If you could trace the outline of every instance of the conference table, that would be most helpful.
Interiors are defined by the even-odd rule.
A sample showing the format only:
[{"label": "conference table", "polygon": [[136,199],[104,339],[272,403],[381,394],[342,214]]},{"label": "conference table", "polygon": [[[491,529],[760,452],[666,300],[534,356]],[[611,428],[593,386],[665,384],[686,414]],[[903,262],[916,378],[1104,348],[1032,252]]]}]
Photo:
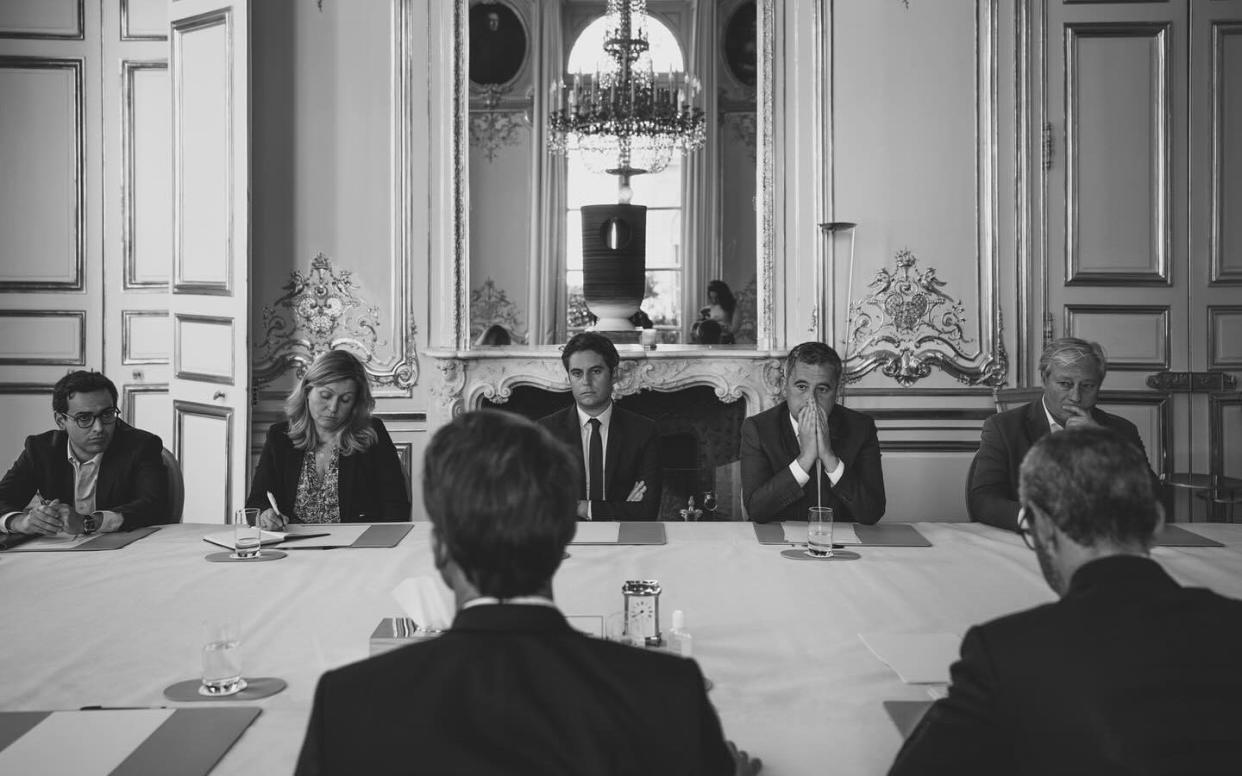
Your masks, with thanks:
[{"label": "conference table", "polygon": [[[782,546],[760,545],[749,523],[666,523],[667,544],[644,546],[571,546],[554,583],[555,598],[565,614],[607,617],[623,610],[622,582],[631,579],[659,580],[662,628],[668,630],[673,609],[683,610],[696,657],[713,686],[710,693],[728,737],[764,760],[766,774],[884,774],[902,741],[884,710],[884,700],[928,700],[927,687],[906,684],[863,645],[859,633],[962,633],[974,623],[1055,599],[1018,535],[973,523],[915,523],[932,547],[859,547],[857,561],[800,562],[781,557]],[[419,523],[394,549],[289,550],[287,559],[257,563],[209,563],[203,558],[217,549],[201,540],[219,525],[172,524],[120,550],[95,552],[0,554],[0,643],[4,659],[0,710],[69,710],[91,705],[136,707],[172,705],[161,694],[169,684],[198,677],[205,622],[232,616],[239,628],[245,676],[284,678],[288,689],[252,704],[263,711],[212,772],[218,774],[291,773],[301,744],[318,676],[326,670],[367,657],[370,635],[382,619],[402,614],[390,593],[405,578],[434,574],[428,523]],[[1242,525],[1192,524],[1186,528],[1227,546],[1155,549],[1153,555],[1178,581],[1242,598]],[[415,697],[410,703],[437,703],[433,697]]]}]

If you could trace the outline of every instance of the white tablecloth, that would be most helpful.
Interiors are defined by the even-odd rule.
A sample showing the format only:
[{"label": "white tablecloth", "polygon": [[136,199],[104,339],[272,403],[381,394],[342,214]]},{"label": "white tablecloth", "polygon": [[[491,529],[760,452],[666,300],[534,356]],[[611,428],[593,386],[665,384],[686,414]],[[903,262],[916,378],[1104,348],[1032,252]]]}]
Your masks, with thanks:
[{"label": "white tablecloth", "polygon": [[[924,687],[905,685],[859,641],[859,632],[962,632],[973,623],[1054,599],[1019,536],[976,524],[918,523],[932,548],[857,548],[863,558],[846,562],[796,562],[780,557],[781,546],[759,546],[748,523],[669,524],[667,545],[643,547],[573,546],[556,579],[555,596],[564,613],[606,615],[621,611],[624,579],[657,579],[662,583],[661,620],[667,630],[673,609],[684,609],[696,656],[715,686],[711,694],[729,737],[764,760],[767,774],[883,774],[901,743],[880,702],[887,699],[927,699]],[[257,703],[264,712],[215,770],[219,774],[289,773],[300,747],[317,677],[325,670],[367,657],[369,636],[381,618],[400,614],[389,593],[404,577],[433,573],[427,524],[419,523],[397,549],[292,550],[284,561],[253,564],[216,564],[202,558],[217,549],[200,538],[220,526],[172,525],[122,550],[102,552],[8,554],[0,557],[0,651],[3,655],[0,710],[75,709],[86,705],[133,706],[164,705],[164,686],[198,676],[204,622],[233,611],[240,627],[245,675],[282,677],[290,685],[284,692]],[[1226,548],[1157,549],[1153,555],[1180,581],[1242,598],[1242,525],[1196,524],[1190,529],[1229,544]]]}]

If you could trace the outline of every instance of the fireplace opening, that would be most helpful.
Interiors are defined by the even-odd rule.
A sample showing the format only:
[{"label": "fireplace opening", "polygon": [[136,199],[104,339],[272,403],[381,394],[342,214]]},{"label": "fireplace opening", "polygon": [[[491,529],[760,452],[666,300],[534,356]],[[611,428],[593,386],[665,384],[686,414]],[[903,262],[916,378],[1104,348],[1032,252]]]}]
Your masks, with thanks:
[{"label": "fireplace opening", "polygon": [[[720,401],[710,386],[695,386],[669,392],[643,391],[616,400],[617,406],[655,420],[659,432],[663,481],[660,520],[681,520],[692,496],[698,509],[703,509],[705,494],[715,495],[716,509],[703,511],[700,520],[742,520],[739,456],[741,426],[746,416],[745,399],[730,403]],[[537,419],[562,409],[573,402],[569,392],[555,392],[532,386],[515,387],[508,401],[500,404],[483,399],[482,406],[515,412],[531,419]]]}]

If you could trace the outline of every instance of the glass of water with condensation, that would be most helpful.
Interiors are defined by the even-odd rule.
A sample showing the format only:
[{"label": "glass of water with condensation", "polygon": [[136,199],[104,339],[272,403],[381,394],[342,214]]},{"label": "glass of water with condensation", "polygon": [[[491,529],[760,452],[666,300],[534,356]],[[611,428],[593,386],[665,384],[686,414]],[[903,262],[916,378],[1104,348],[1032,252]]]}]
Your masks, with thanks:
[{"label": "glass of water with condensation", "polygon": [[807,533],[808,537],[807,546],[807,554],[816,557],[831,557],[833,553],[833,509],[826,507],[809,507],[808,514]]},{"label": "glass of water with condensation", "polygon": [[201,650],[202,668],[201,686],[198,693],[206,696],[215,697],[235,694],[246,687],[246,682],[242,675],[241,657],[239,649],[240,644],[236,626],[230,622],[217,622],[206,624],[206,637]]}]

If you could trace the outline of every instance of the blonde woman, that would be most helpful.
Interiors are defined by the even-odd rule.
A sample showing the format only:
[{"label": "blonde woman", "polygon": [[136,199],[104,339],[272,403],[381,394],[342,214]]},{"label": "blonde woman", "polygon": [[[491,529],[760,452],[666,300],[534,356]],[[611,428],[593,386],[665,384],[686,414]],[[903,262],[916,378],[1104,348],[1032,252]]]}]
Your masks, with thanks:
[{"label": "blonde woman", "polygon": [[[278,530],[286,523],[390,522],[410,520],[410,502],[396,450],[383,422],[371,416],[375,404],[363,365],[348,351],[332,350],[314,362],[285,402],[286,419],[270,427],[245,506],[261,509],[260,521],[265,529]],[[269,504],[268,492],[274,497],[279,513]]]}]

